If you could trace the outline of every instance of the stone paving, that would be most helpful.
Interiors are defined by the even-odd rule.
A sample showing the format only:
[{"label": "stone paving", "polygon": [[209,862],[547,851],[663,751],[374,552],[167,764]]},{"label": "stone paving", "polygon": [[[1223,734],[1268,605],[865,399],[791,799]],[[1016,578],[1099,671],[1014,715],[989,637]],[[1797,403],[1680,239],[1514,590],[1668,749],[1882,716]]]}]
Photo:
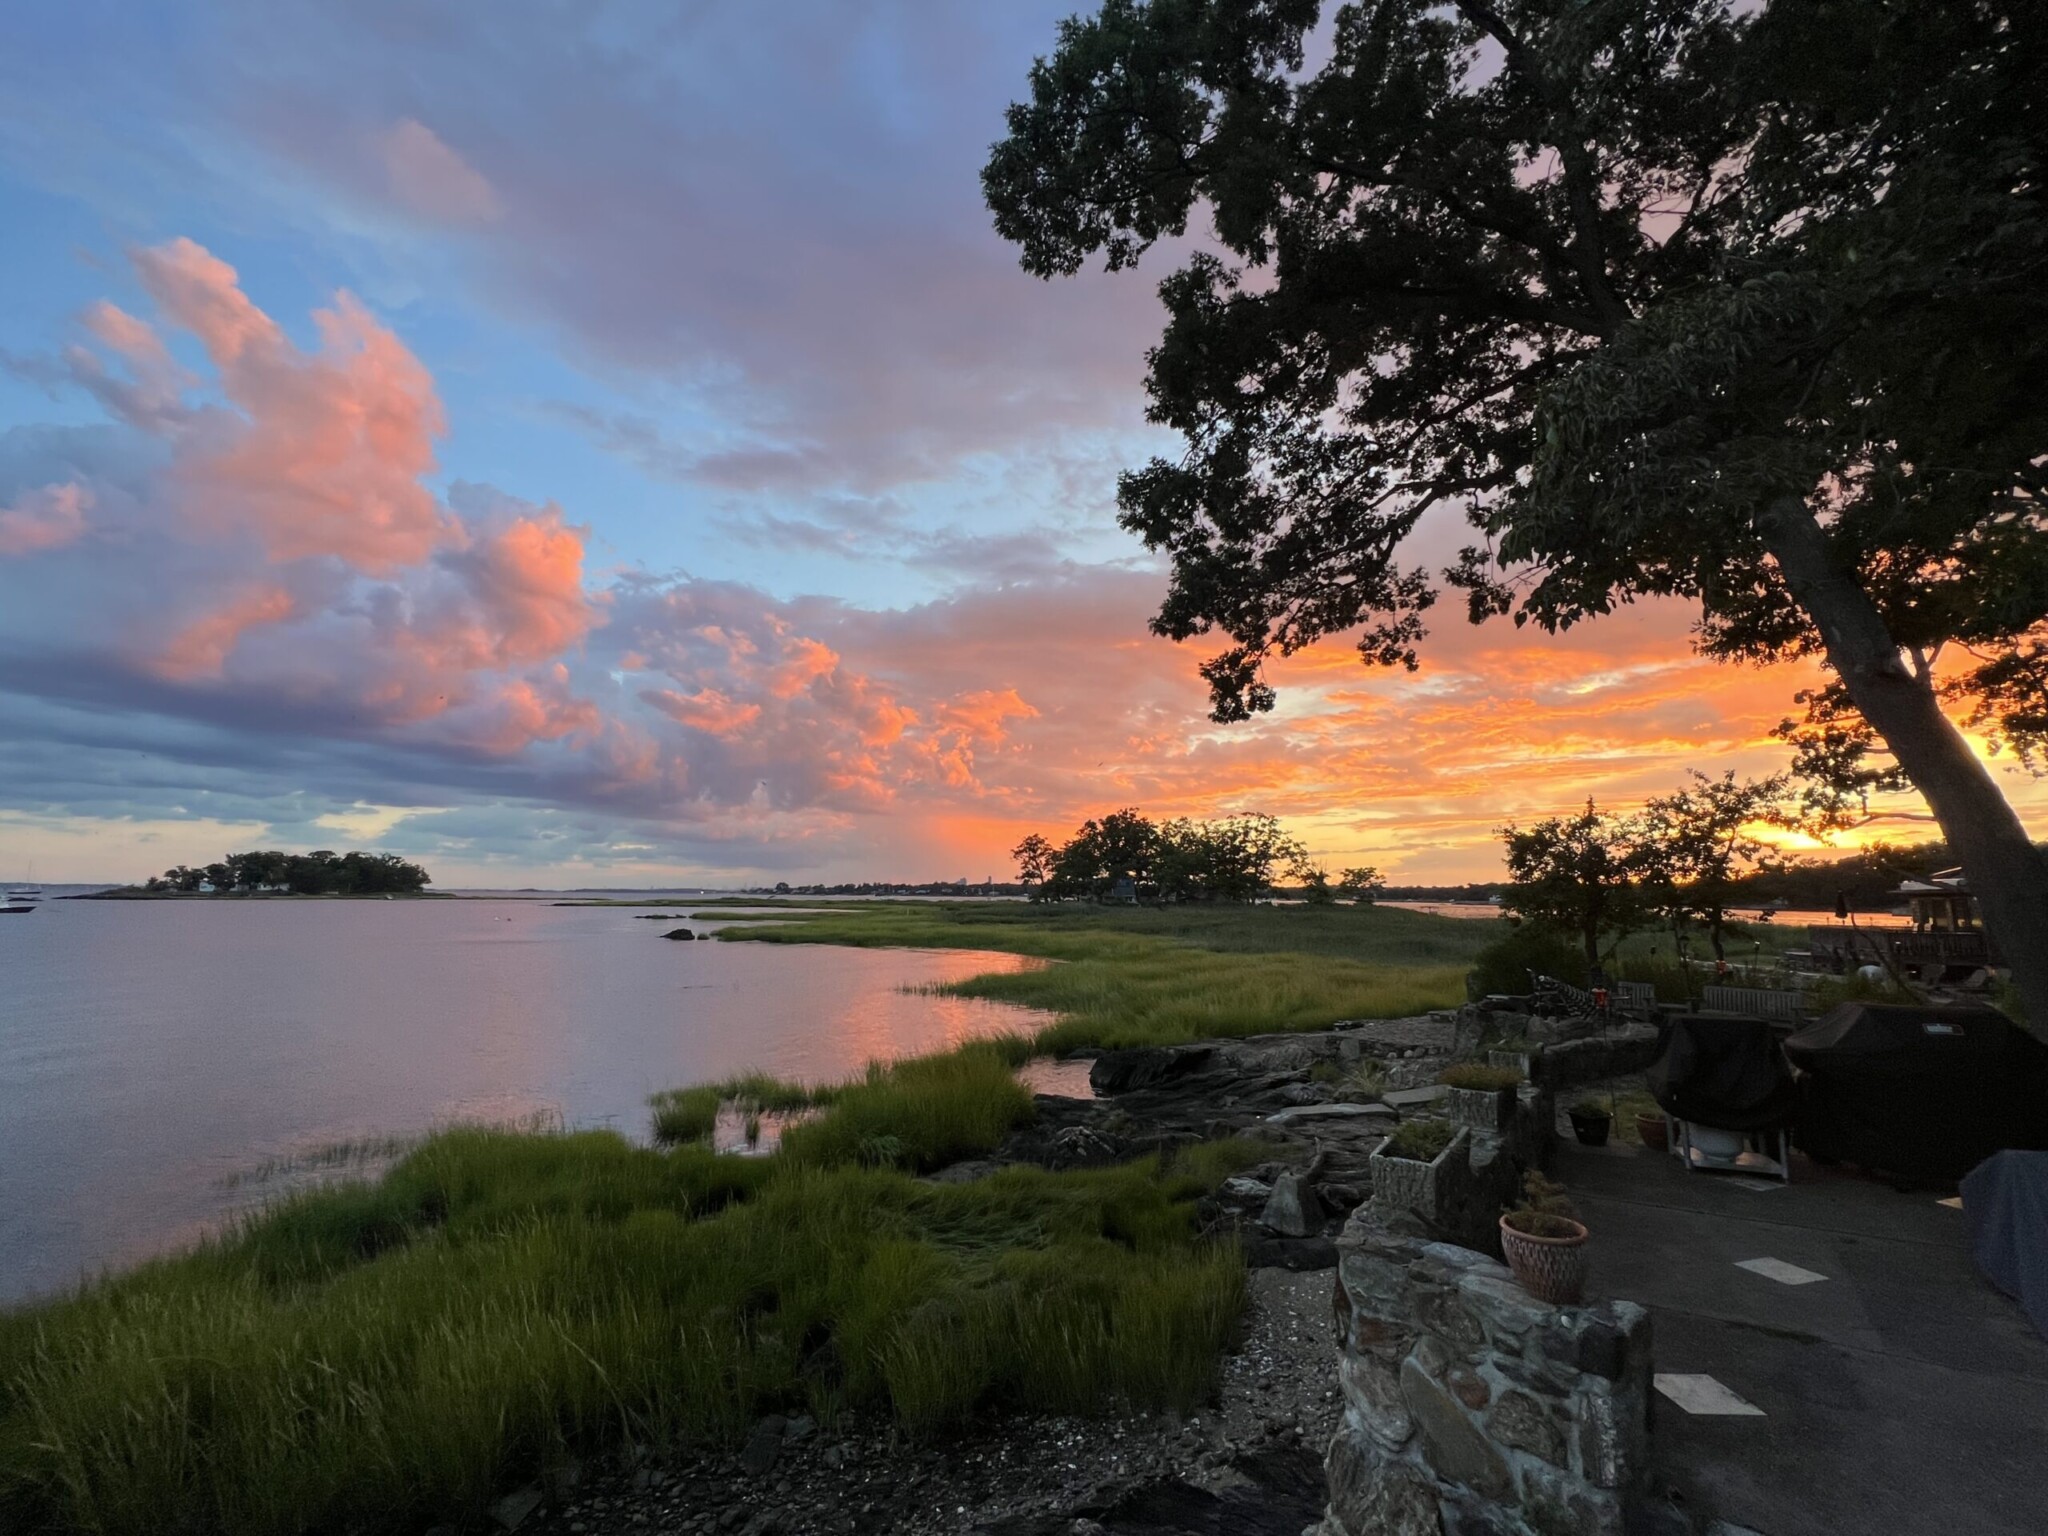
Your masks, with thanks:
[{"label": "stone paving", "polygon": [[2048,1528],[2048,1342],[1971,1266],[1964,1216],[1932,1191],[1907,1192],[1823,1169],[1796,1155],[1790,1185],[1685,1171],[1669,1156],[1629,1146],[1594,1151],[1565,1143],[1556,1167],[1591,1231],[1593,1293],[1647,1304],[1653,1319],[1652,1480],[1673,1512],[1712,1512],[1733,1528],[1780,1536],[1878,1532],[1899,1536],[2038,1536]]}]

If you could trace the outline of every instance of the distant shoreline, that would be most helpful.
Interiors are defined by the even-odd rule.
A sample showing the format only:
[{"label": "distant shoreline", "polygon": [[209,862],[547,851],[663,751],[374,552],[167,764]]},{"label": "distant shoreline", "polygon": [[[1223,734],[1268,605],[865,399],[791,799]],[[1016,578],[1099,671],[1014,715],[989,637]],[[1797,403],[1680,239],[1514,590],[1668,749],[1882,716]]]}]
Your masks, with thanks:
[{"label": "distant shoreline", "polygon": [[67,901],[217,902],[278,901],[314,902],[339,900],[362,901],[393,900],[444,900],[488,899],[437,892],[400,892],[300,893],[281,891],[186,892],[174,891],[149,891],[141,887],[127,886],[98,891],[66,894],[51,899]]}]

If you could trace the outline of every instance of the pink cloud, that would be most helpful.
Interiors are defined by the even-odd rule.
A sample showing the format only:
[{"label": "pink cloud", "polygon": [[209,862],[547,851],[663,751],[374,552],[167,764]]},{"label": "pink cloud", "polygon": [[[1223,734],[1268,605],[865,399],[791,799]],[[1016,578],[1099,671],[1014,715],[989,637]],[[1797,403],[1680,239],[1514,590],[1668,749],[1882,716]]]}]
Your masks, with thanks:
[{"label": "pink cloud", "polygon": [[462,721],[457,740],[492,755],[510,756],[539,743],[594,735],[602,728],[602,716],[593,703],[574,694],[566,667],[557,666],[535,676],[509,679],[497,684]]},{"label": "pink cloud", "polygon": [[[314,319],[322,341],[316,353],[303,352],[241,291],[235,269],[186,238],[133,253],[137,273],[168,322],[195,335],[207,351],[232,410],[214,408],[177,416],[160,408],[130,418],[171,438],[176,449],[172,476],[190,520],[201,529],[250,532],[274,561],[331,556],[372,575],[418,563],[462,535],[420,478],[434,469],[434,441],[446,428],[429,373],[398,338],[344,291]],[[106,306],[88,316],[88,326],[136,369],[140,392],[152,400],[161,393],[161,341],[144,324]]]},{"label": "pink cloud", "polygon": [[93,504],[90,490],[74,482],[53,484],[25,493],[11,506],[0,506],[0,557],[22,556],[61,547],[77,541],[86,531],[85,513]]},{"label": "pink cloud", "polygon": [[221,675],[228,658],[247,631],[260,626],[279,624],[293,615],[297,606],[289,590],[268,584],[233,595],[217,607],[177,629],[145,662],[160,677],[184,683]]},{"label": "pink cloud", "polygon": [[757,722],[763,713],[760,704],[740,704],[716,689],[706,686],[687,696],[671,689],[642,689],[639,697],[682,725],[717,736],[736,735]]},{"label": "pink cloud", "polygon": [[376,147],[394,197],[412,212],[423,217],[454,223],[485,223],[502,215],[500,200],[492,185],[431,129],[412,118],[403,118],[376,138]]}]

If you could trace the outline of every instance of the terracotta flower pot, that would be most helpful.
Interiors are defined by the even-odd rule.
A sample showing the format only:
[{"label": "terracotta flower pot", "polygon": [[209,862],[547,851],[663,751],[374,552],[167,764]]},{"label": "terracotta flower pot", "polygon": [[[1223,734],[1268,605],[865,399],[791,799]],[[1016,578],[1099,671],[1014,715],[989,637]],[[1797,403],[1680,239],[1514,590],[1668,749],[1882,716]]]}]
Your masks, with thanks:
[{"label": "terracotta flower pot", "polygon": [[1546,1237],[1523,1232],[1511,1225],[1507,1214],[1499,1220],[1504,1257],[1519,1284],[1537,1299],[1555,1305],[1574,1305],[1583,1297],[1587,1267],[1585,1248],[1588,1232],[1584,1224],[1560,1216],[1552,1219],[1572,1229],[1570,1236]]},{"label": "terracotta flower pot", "polygon": [[1662,1112],[1654,1113],[1640,1113],[1636,1115],[1636,1126],[1640,1141],[1647,1148],[1659,1151],[1668,1150],[1668,1124]]}]

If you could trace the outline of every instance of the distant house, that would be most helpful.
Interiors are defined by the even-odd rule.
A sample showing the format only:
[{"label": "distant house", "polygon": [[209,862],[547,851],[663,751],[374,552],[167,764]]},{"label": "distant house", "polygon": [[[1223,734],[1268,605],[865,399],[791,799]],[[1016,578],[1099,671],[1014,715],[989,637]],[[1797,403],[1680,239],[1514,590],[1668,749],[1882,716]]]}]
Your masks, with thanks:
[{"label": "distant house", "polygon": [[1908,880],[1890,894],[1908,904],[1915,930],[1924,933],[1962,933],[1978,931],[1981,926],[1974,898],[1961,869],[1956,868],[1931,874],[1926,880]]},{"label": "distant house", "polygon": [[1840,972],[1869,963],[1883,964],[1918,981],[1939,984],[1981,979],[1989,968],[2004,966],[2004,959],[1982,927],[1977,905],[1960,868],[1936,872],[1923,880],[1909,879],[1889,894],[1907,904],[1914,924],[1912,930],[1842,926],[1808,928],[1811,956],[1818,966]]},{"label": "distant house", "polygon": [[1128,875],[1117,878],[1107,899],[1112,902],[1122,904],[1136,904],[1138,898],[1134,880]]}]

